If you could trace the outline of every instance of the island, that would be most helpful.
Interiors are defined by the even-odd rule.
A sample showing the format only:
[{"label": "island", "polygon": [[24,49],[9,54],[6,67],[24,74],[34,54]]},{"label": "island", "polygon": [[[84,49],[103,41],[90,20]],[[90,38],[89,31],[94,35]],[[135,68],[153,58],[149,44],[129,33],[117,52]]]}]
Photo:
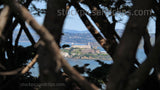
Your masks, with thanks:
[{"label": "island", "polygon": [[105,51],[101,51],[98,49],[96,48],[98,47],[91,46],[88,42],[88,45],[71,45],[71,47],[69,47],[61,49],[61,53],[63,57],[67,58],[78,59],[87,59],[94,60],[92,59],[105,60],[111,60],[111,58]]}]

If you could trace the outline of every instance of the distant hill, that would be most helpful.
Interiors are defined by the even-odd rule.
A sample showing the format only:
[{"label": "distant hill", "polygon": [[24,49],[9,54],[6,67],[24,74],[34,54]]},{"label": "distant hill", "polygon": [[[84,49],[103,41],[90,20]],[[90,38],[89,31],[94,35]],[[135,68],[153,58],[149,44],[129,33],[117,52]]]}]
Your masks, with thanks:
[{"label": "distant hill", "polygon": [[[62,37],[61,43],[66,44],[88,44],[89,41],[92,45],[97,45],[95,46],[99,45],[95,39],[90,33],[90,32],[86,30],[85,32],[85,30],[81,31],[71,30],[65,30],[67,29],[63,30],[64,32],[63,31],[64,35]],[[36,41],[39,40],[39,36],[30,28],[30,32],[33,36]],[[23,32],[21,36],[20,41],[28,41],[28,39],[24,32]],[[155,39],[155,35],[154,33],[150,33],[151,40],[152,46],[154,43]],[[16,38],[19,31],[18,29],[14,31],[13,40],[15,40],[15,38]],[[123,32],[123,30],[118,29],[116,30],[119,35],[122,36]],[[143,46],[143,42],[144,43],[142,39],[140,44],[139,47],[140,48],[144,47]]]},{"label": "distant hill", "polygon": [[65,43],[70,44],[74,43],[75,44],[88,44],[88,42],[95,43],[96,43],[96,41],[93,36],[89,33],[85,32],[87,33],[79,33],[75,32],[77,33],[73,32],[75,33],[65,32],[63,36],[62,35],[62,39],[61,43]]},{"label": "distant hill", "polygon": [[[24,32],[23,30],[19,40],[22,42],[25,42],[29,41],[28,38]],[[35,30],[30,29],[30,31],[29,31],[33,37],[35,41],[38,41],[39,39],[39,37],[37,33],[35,32],[33,31]],[[15,29],[17,30],[14,30],[13,39],[14,42],[19,32],[19,29]]]},{"label": "distant hill", "polygon": [[[71,44],[71,43],[78,44],[88,44],[88,42],[90,42],[94,44],[95,45],[99,45],[92,35],[88,32],[87,31],[83,32],[79,31],[78,32],[73,30],[67,30],[71,32],[64,32],[64,34],[62,38],[62,43]],[[155,34],[154,33],[150,33],[150,40],[152,45],[154,45],[155,39]],[[123,30],[118,29],[115,31],[119,34],[118,35],[122,36],[123,32]],[[143,41],[143,37],[140,43],[139,48],[143,48],[143,46],[144,42]]]},{"label": "distant hill", "polygon": [[63,33],[89,33],[89,31],[87,30],[78,31],[76,30],[71,30],[65,29],[64,28]]}]

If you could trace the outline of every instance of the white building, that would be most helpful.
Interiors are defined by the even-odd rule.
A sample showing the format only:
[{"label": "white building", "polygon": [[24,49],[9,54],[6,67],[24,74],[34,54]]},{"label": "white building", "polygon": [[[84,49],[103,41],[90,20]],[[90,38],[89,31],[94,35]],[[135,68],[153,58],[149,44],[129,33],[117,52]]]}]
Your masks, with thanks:
[{"label": "white building", "polygon": [[91,46],[88,42],[88,45],[73,45],[70,47],[75,48],[82,48],[85,49],[83,48],[90,49],[91,49]]},{"label": "white building", "polygon": [[66,52],[61,52],[61,55],[64,57],[69,57],[70,55]]}]

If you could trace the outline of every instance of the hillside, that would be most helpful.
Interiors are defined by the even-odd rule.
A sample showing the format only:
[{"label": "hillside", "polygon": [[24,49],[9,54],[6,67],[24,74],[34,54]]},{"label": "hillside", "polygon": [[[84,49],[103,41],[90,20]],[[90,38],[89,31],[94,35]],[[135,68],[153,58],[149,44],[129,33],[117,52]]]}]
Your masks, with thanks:
[{"label": "hillside", "polygon": [[[64,30],[64,36],[63,34],[61,43],[64,44],[71,44],[69,45],[74,44],[78,44],[87,45],[89,41],[91,44],[92,45],[99,46],[99,45],[91,34],[87,31],[82,31],[68,30]],[[25,42],[29,41],[28,40],[28,39],[23,31],[22,34],[20,38],[20,41]],[[39,36],[32,30],[30,31],[33,36],[36,42],[37,41],[39,40]],[[155,37],[153,33],[151,35],[150,33],[151,39],[151,43],[154,44],[154,41]],[[14,32],[13,39],[14,41],[18,33],[18,30],[15,30]],[[120,36],[121,34],[122,36],[123,31],[121,30],[116,30]],[[140,46],[139,44],[139,48],[142,48],[143,46],[143,41],[142,39]]]},{"label": "hillside", "polygon": [[60,43],[69,43],[72,44],[70,43],[83,44],[87,44],[88,42],[92,42],[92,43],[96,42],[96,41],[90,33],[69,33],[68,32],[64,33],[64,35],[62,37],[62,42]]}]

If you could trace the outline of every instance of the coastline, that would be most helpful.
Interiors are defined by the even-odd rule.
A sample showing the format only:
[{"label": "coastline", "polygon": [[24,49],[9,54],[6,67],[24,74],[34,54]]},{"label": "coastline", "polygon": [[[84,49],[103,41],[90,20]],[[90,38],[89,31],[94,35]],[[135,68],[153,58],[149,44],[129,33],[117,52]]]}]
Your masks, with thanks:
[{"label": "coastline", "polygon": [[80,58],[73,58],[65,57],[63,58],[67,59],[80,60],[99,60],[108,61],[112,61],[112,59],[111,58],[107,59],[97,59],[93,58],[95,59],[91,58],[82,58],[84,59]]}]

